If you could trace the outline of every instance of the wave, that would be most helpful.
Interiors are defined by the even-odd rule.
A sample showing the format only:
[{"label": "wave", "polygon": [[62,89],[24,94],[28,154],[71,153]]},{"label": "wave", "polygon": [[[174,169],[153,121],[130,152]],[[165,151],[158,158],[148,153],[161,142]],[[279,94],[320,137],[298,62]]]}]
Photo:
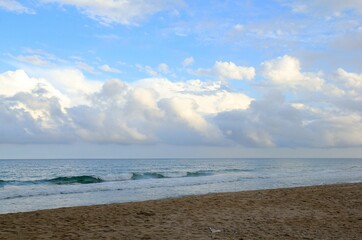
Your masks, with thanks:
[{"label": "wave", "polygon": [[186,177],[196,177],[209,176],[214,174],[214,172],[212,171],[205,170],[207,171],[201,171],[191,172],[187,172]]},{"label": "wave", "polygon": [[9,189],[7,192],[0,192],[0,200],[8,200],[20,198],[37,197],[43,196],[42,197],[58,195],[66,195],[88,193],[100,192],[121,191],[136,191],[142,189],[152,189],[182,187],[195,186],[218,183],[229,183],[241,181],[234,177],[231,179],[203,179],[195,179],[189,178],[189,181],[178,181],[175,185],[175,181],[167,182],[154,182],[150,181],[140,184],[137,183],[137,181],[132,181],[127,184],[123,185],[115,184],[111,182],[105,182],[101,184],[97,185],[61,185],[57,187],[52,187],[49,184],[47,187],[41,186],[32,186],[31,189],[22,187],[22,188]]},{"label": "wave", "polygon": [[198,177],[209,176],[222,173],[243,172],[247,171],[251,171],[252,170],[244,169],[226,169],[222,170],[205,170],[181,172],[154,172],[136,173],[132,173],[130,178],[127,180],[133,180],[150,179],[171,178],[193,177]]},{"label": "wave", "polygon": [[5,185],[13,183],[14,181],[0,180],[0,187],[4,187]]},{"label": "wave", "polygon": [[77,176],[63,177],[59,177],[47,180],[48,182],[59,185],[74,184],[84,184],[99,183],[104,181],[103,179],[96,177],[84,175],[85,176]]},{"label": "wave", "polygon": [[158,172],[154,172],[136,173],[132,173],[130,180],[134,180],[151,179],[171,178],[193,177],[209,176],[215,174],[215,172],[210,170],[211,171],[206,170],[206,171],[185,172],[166,172],[162,173]]},{"label": "wave", "polygon": [[63,185],[80,184],[84,184],[99,183],[104,182],[104,180],[98,177],[83,175],[81,176],[66,176],[58,177],[50,179],[33,180],[21,181],[14,181],[12,180],[8,181],[0,180],[0,186],[11,185],[21,186],[26,185],[50,184]]},{"label": "wave", "polygon": [[148,179],[167,178],[166,176],[160,173],[154,172],[147,172],[143,173],[132,173],[131,181],[132,180]]},{"label": "wave", "polygon": [[210,176],[217,174],[233,173],[253,171],[248,169],[222,169],[220,170],[207,170],[189,171],[181,172],[183,171],[171,172],[142,172],[120,173],[115,175],[109,176],[105,176],[101,177],[88,175],[74,176],[60,176],[55,178],[47,179],[36,180],[20,181],[8,181],[0,180],[0,186],[11,185],[23,185],[46,184],[66,185],[83,184],[89,184],[107,182],[113,182],[135,180],[159,179],[168,178],[198,177]]}]

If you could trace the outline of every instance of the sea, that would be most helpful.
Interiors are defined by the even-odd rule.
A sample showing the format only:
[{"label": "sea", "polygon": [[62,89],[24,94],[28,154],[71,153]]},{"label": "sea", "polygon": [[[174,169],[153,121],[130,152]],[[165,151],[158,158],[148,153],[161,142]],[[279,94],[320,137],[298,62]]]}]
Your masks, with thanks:
[{"label": "sea", "polygon": [[250,190],[284,188],[302,186],[362,182],[362,159],[292,159],[287,158],[283,159],[68,159],[64,160],[60,159],[38,160],[34,159],[22,160],[0,160],[0,213],[11,213],[65,207],[141,201],[222,192],[230,192]]}]

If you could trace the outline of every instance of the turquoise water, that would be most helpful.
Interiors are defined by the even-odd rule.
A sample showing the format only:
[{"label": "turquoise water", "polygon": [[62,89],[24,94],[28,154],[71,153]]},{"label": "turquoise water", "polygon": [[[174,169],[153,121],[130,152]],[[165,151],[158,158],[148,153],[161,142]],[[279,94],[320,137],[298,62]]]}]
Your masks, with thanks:
[{"label": "turquoise water", "polygon": [[220,192],[277,188],[339,183],[362,182],[362,159],[157,159],[109,160],[105,159],[93,160],[86,160],[0,160],[0,213],[19,212],[62,207],[148,200]]}]

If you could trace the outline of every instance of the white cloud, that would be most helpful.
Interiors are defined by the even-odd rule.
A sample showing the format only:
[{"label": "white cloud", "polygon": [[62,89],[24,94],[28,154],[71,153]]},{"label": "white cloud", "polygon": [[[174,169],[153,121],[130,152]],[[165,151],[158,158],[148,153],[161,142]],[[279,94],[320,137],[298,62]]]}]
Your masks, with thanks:
[{"label": "white cloud", "polygon": [[[117,80],[108,81],[103,86],[101,91],[93,95],[93,101],[92,105],[87,107],[81,106],[72,108],[70,111],[71,115],[78,127],[77,131],[80,137],[87,141],[127,143],[144,143],[165,141],[171,143],[178,141],[183,141],[186,136],[195,135],[194,141],[205,142],[209,142],[218,136],[218,130],[204,118],[208,115],[199,111],[198,101],[193,99],[198,95],[197,90],[194,95],[183,93],[183,86],[179,84],[175,84],[167,80],[155,79],[149,79],[146,81],[139,81],[134,84],[130,84]],[[169,131],[180,131],[180,135],[185,135],[184,137],[177,135],[179,137],[171,136]],[[212,105],[210,102],[204,104]]]},{"label": "white cloud", "polygon": [[[24,70],[11,71],[0,74],[0,94],[4,104],[8,107],[7,112],[20,111],[27,114],[27,122],[18,121],[23,125],[38,123],[36,129],[28,130],[22,134],[42,132],[43,138],[48,133],[59,133],[61,128],[73,129],[74,134],[70,134],[69,139],[80,139],[84,141],[117,143],[128,144],[166,141],[172,143],[192,136],[193,141],[201,143],[212,142],[222,138],[220,130],[208,119],[220,112],[238,109],[246,109],[252,100],[242,93],[233,93],[222,89],[222,84],[213,82],[207,83],[196,80],[185,82],[172,82],[166,79],[160,79],[154,78],[138,81],[132,84],[126,83],[116,79],[108,81],[101,85],[97,82],[93,83],[85,78],[78,70],[64,69],[52,69],[42,72],[34,72],[38,75],[44,76],[44,78],[31,78]],[[176,139],[168,133],[171,129],[179,131],[185,137]],[[56,107],[61,114],[61,120],[51,112]],[[25,139],[32,139],[30,135]]]},{"label": "white cloud", "polygon": [[[36,81],[41,81],[52,85],[52,86],[70,99],[64,107],[68,107],[80,104],[89,105],[89,95],[93,94],[101,89],[102,85],[102,82],[87,79],[80,70],[72,68],[51,68],[47,69],[41,68],[30,68],[25,71],[21,69],[15,72],[22,72],[21,76],[25,76],[22,82],[14,81],[14,84],[20,85],[31,82]],[[26,80],[29,78],[28,75],[32,76],[32,81]],[[9,84],[10,80],[6,80],[6,84]],[[23,91],[23,89],[19,87],[19,92]],[[31,85],[32,88],[35,85]],[[10,71],[9,73],[14,73]]]},{"label": "white cloud", "polygon": [[146,18],[158,12],[174,8],[182,5],[184,1],[180,0],[175,0],[171,1],[163,0],[136,0],[128,1],[106,0],[43,0],[43,2],[51,2],[58,3],[64,5],[69,5],[74,6],[81,10],[85,14],[89,17],[107,25],[116,23],[119,24],[123,24],[127,25],[132,24],[136,24]]},{"label": "white cloud", "polygon": [[[129,83],[116,79],[101,82],[87,79],[79,69],[56,68],[8,71],[0,74],[0,143],[16,143],[67,142],[71,141],[128,144],[147,144],[151,143],[193,145],[212,144],[217,145],[234,144],[252,147],[344,147],[362,146],[362,104],[361,73],[352,73],[340,68],[333,74],[324,76],[323,82],[317,73],[302,73],[299,60],[289,56],[285,56],[264,62],[262,72],[268,85],[262,89],[262,96],[254,99],[239,91],[232,90],[225,84],[223,79],[207,82],[196,79],[187,81],[171,81],[165,78],[154,77]],[[226,66],[228,79],[231,70],[239,69],[240,66],[221,62],[222,67]],[[234,73],[232,77],[244,78],[244,73]]]},{"label": "white cloud", "polygon": [[184,82],[172,82],[166,79],[154,79],[147,79],[136,82],[135,86],[154,90],[158,95],[164,98],[192,99],[198,112],[204,114],[209,114],[214,115],[220,112],[234,110],[240,110],[247,109],[253,99],[242,93],[235,93],[224,90],[221,82],[203,82],[199,80],[192,80]]},{"label": "white cloud", "polygon": [[1,0],[0,3],[0,8],[2,8],[8,11],[19,13],[34,14],[35,14],[35,11],[31,9],[26,7],[17,1],[13,0]]},{"label": "white cloud", "polygon": [[255,76],[256,75],[255,68],[253,67],[239,66],[232,62],[228,62],[216,61],[212,69],[208,68],[204,69],[205,68],[198,68],[198,69],[194,71],[189,71],[192,73],[199,75],[205,75],[212,76],[219,80],[220,81],[224,82],[230,80],[252,80]]},{"label": "white cloud", "polygon": [[359,14],[362,14],[362,2],[359,0],[343,0],[345,1],[335,0],[295,0],[291,1],[282,1],[291,7],[294,12],[303,13],[307,13],[311,12],[318,15],[322,15],[331,17],[332,16],[338,17],[345,11],[350,10],[354,11]]},{"label": "white cloud", "polygon": [[232,79],[237,80],[244,80],[242,79],[250,80],[254,78],[255,76],[255,70],[253,67],[249,67],[239,66],[232,62],[225,62],[217,61],[214,66],[214,69],[216,73],[218,78],[224,80],[228,80]]},{"label": "white cloud", "polygon": [[153,68],[149,66],[145,66],[144,68],[147,73],[152,76],[157,76],[158,74]]},{"label": "white cloud", "polygon": [[263,63],[262,65],[263,69],[262,69],[264,77],[265,77],[275,83],[283,84],[293,82],[291,83],[300,81],[303,77],[300,71],[300,64],[298,60],[298,59],[289,56],[286,56],[279,58],[268,61]]},{"label": "white cloud", "polygon": [[42,94],[48,96],[55,96],[66,105],[70,102],[66,95],[62,94],[59,90],[53,87],[47,80],[34,78],[29,77],[27,73],[23,70],[17,70],[15,71],[9,71],[4,73],[0,75],[0,96],[11,97],[19,93],[30,93],[36,89],[40,88],[45,89],[48,94]]},{"label": "white cloud", "polygon": [[23,63],[41,67],[49,67],[54,66],[60,63],[64,64],[64,63],[68,62],[51,54],[41,49],[36,49],[26,48],[23,54],[21,55],[16,56],[12,56],[12,58],[21,63]]},{"label": "white cloud", "polygon": [[[361,146],[362,142],[362,118],[360,114],[356,113],[347,113],[345,109],[341,109],[329,106],[325,108],[317,107],[309,107],[303,104],[291,104],[285,101],[285,98],[279,94],[270,94],[261,99],[254,101],[246,111],[235,111],[220,113],[217,117],[215,121],[225,135],[234,141],[246,146],[257,147],[342,147]],[[233,122],[238,122],[238,124],[230,124]],[[328,105],[328,102],[323,103]]]},{"label": "white cloud", "polygon": [[28,55],[26,56],[20,55],[16,57],[17,60],[39,66],[49,65],[50,63],[46,58],[45,60],[42,56],[36,55]]},{"label": "white cloud", "polygon": [[75,63],[76,67],[80,69],[81,70],[83,70],[93,74],[97,72],[96,71],[94,67],[84,62],[80,61],[79,61]]},{"label": "white cloud", "polygon": [[72,138],[71,125],[66,114],[66,106],[69,105],[70,99],[53,86],[47,81],[43,79],[31,78],[22,70],[13,71],[6,72],[0,75],[0,107],[1,111],[0,116],[0,127],[2,134],[0,138],[0,143],[26,143],[49,142],[62,142],[67,141]]},{"label": "white cloud", "polygon": [[240,32],[244,31],[245,27],[245,26],[241,24],[237,24],[235,25],[234,25],[233,29],[238,32]]},{"label": "white cloud", "polygon": [[158,71],[161,73],[166,74],[170,73],[169,67],[166,63],[162,63],[158,65]]},{"label": "white cloud", "polygon": [[157,66],[157,69],[152,68],[152,67],[147,65],[145,66],[138,64],[136,66],[139,71],[144,72],[153,77],[156,77],[164,75],[170,74],[171,72],[168,65],[166,63],[162,63]]},{"label": "white cloud", "polygon": [[14,95],[18,92],[30,92],[35,86],[37,82],[36,80],[30,79],[29,78],[25,71],[21,70],[18,70],[14,71],[8,71],[0,75],[0,95],[6,96],[6,97]]},{"label": "white cloud", "polygon": [[291,56],[285,55],[285,56],[262,63],[262,73],[265,78],[270,82],[276,85],[288,87],[296,89],[297,88],[304,88],[310,90],[317,90],[321,88],[324,82],[319,76],[318,74],[312,73],[302,73],[299,60]]},{"label": "white cloud", "polygon": [[120,73],[120,70],[119,70],[115,68],[113,68],[106,64],[99,66],[99,70],[100,69],[103,71],[111,73]]},{"label": "white cloud", "polygon": [[362,89],[362,74],[352,73],[350,73],[341,68],[340,67],[337,71],[337,77],[342,80],[345,81],[348,86],[352,88]]},{"label": "white cloud", "polygon": [[194,62],[194,58],[192,57],[188,57],[184,59],[182,63],[183,66],[186,67],[192,65]]},{"label": "white cloud", "polygon": [[175,98],[167,99],[163,100],[163,107],[167,113],[168,113],[172,116],[176,116],[180,120],[185,123],[191,128],[204,134],[208,134],[211,127],[201,114],[197,112],[197,104],[193,99],[189,98],[183,98],[173,97]]}]

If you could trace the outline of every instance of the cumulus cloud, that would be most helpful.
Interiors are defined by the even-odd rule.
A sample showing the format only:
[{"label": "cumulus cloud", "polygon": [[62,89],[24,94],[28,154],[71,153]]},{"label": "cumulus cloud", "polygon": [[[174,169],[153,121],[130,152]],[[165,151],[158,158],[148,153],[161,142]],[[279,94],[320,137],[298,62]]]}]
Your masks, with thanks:
[{"label": "cumulus cloud", "polygon": [[23,70],[18,70],[14,72],[7,72],[0,75],[0,97],[1,101],[0,106],[1,111],[0,116],[1,128],[2,134],[0,138],[0,143],[25,143],[64,142],[72,139],[71,125],[65,111],[65,106],[67,106],[69,99],[58,90],[53,87],[49,82],[41,79],[30,78]]},{"label": "cumulus cloud", "polygon": [[0,91],[0,95],[3,94],[7,96],[11,96],[17,92],[30,92],[37,84],[47,85],[54,88],[54,89],[59,92],[63,95],[56,94],[62,103],[62,106],[68,107],[79,104],[89,105],[89,96],[99,90],[102,86],[102,82],[87,79],[80,70],[72,68],[52,68],[48,69],[42,68],[30,68],[25,71],[23,70],[9,71],[0,75],[0,82],[2,91]]},{"label": "cumulus cloud", "polygon": [[311,90],[317,90],[321,88],[324,82],[316,73],[302,73],[299,60],[291,56],[285,55],[285,56],[262,63],[262,73],[266,80],[276,85],[288,87],[293,88],[305,88]]},{"label": "cumulus cloud", "polygon": [[54,96],[63,101],[65,105],[68,102],[67,97],[55,88],[47,80],[34,78],[29,77],[27,73],[23,70],[18,70],[14,71],[9,71],[4,73],[0,75],[0,96],[11,97],[19,93],[24,93],[29,94],[33,91],[39,88],[44,89],[50,96]]},{"label": "cumulus cloud", "polygon": [[[0,94],[2,101],[8,108],[5,112],[20,111],[27,116],[26,123],[22,121],[17,121],[20,128],[27,129],[23,134],[37,133],[42,130],[44,136],[47,132],[60,134],[62,128],[73,129],[67,139],[80,139],[84,141],[120,143],[124,144],[157,142],[166,141],[170,143],[183,140],[170,135],[170,129],[178,129],[185,139],[190,137],[199,143],[212,142],[221,138],[221,134],[215,125],[208,119],[221,111],[247,108],[251,101],[249,97],[240,93],[235,93],[222,89],[221,83],[205,83],[199,80],[194,80],[186,82],[172,82],[166,79],[152,78],[138,81],[131,84],[116,79],[110,80],[102,84],[86,80],[79,70],[60,69],[41,74],[48,79],[30,77],[25,71],[21,70],[6,72],[0,75]],[[35,130],[24,126],[37,123]],[[59,135],[53,139],[63,139]],[[32,139],[28,137],[23,139]],[[54,109],[58,109],[57,113]]]},{"label": "cumulus cloud", "polygon": [[199,80],[191,80],[184,82],[172,82],[166,79],[159,78],[157,79],[153,78],[149,79],[141,80],[135,83],[135,86],[142,87],[149,89],[153,89],[159,96],[170,99],[175,97],[181,99],[192,99],[195,103],[195,107],[197,111],[203,114],[209,114],[214,115],[220,112],[238,109],[246,109],[252,100],[253,99],[242,93],[232,92],[222,88],[223,86],[221,82],[203,82]]},{"label": "cumulus cloud", "polygon": [[323,89],[321,93],[325,99],[327,99],[329,104],[333,104],[337,108],[344,112],[347,112],[352,115],[362,115],[362,109],[361,107],[362,103],[362,88],[361,84],[362,80],[362,73],[357,73],[349,72],[339,67],[335,73],[330,76],[330,83],[326,84]]},{"label": "cumulus cloud", "polygon": [[63,5],[67,5],[74,6],[81,10],[85,14],[89,17],[107,25],[116,23],[117,24],[123,24],[127,25],[132,24],[136,24],[140,21],[158,12],[177,7],[183,4],[183,0],[175,0],[171,1],[163,0],[138,0],[128,1],[106,0],[43,0],[43,2],[49,2],[58,3]]},{"label": "cumulus cloud", "polygon": [[203,75],[208,75],[213,76],[219,80],[224,82],[230,80],[251,80],[255,77],[256,73],[255,68],[253,67],[239,66],[232,62],[228,62],[216,61],[212,69],[209,68],[207,69],[200,68],[195,71],[196,74]]},{"label": "cumulus cloud", "polygon": [[354,88],[361,89],[362,87],[362,74],[350,73],[341,68],[340,67],[337,71],[337,77],[345,82],[349,87]]},{"label": "cumulus cloud", "polygon": [[219,79],[226,80],[232,79],[237,80],[244,80],[242,79],[250,80],[254,78],[255,76],[255,70],[253,67],[249,67],[239,66],[232,62],[225,62],[217,61],[214,66],[214,69]]},{"label": "cumulus cloud", "polygon": [[[258,147],[289,146],[294,146],[298,136],[298,130],[297,126],[301,125],[301,119],[298,119],[298,111],[287,104],[284,103],[283,98],[279,93],[273,93],[275,94],[270,94],[263,99],[252,102],[250,108],[245,111],[232,111],[218,114],[216,121],[218,125],[227,137],[245,146]],[[305,133],[299,136],[305,137]]]},{"label": "cumulus cloud", "polygon": [[17,1],[13,0],[1,0],[0,3],[0,8],[4,9],[11,12],[22,13],[31,14],[35,14],[35,11],[31,9],[26,7]]},{"label": "cumulus cloud", "polygon": [[[349,72],[341,68],[329,75],[324,75],[322,80],[318,73],[306,73],[301,71],[299,60],[289,55],[263,62],[261,72],[265,82],[269,84],[261,93],[261,97],[252,98],[241,92],[233,90],[221,79],[207,82],[197,79],[186,81],[171,81],[166,78],[154,77],[143,79],[130,83],[115,79],[102,82],[89,80],[77,69],[53,69],[33,71],[15,70],[0,74],[0,143],[27,143],[83,141],[88,142],[128,144],[143,144],[158,143],[165,144],[235,144],[252,147],[341,147],[362,146],[362,104],[361,73]],[[224,73],[224,78],[246,78],[243,71],[238,73],[239,66],[228,63],[220,62],[219,66],[235,73]]]},{"label": "cumulus cloud", "polygon": [[[321,109],[298,105],[296,106],[285,101],[284,95],[278,94],[270,94],[259,100],[252,102],[250,108],[245,111],[233,111],[219,114],[216,119],[217,124],[226,136],[235,141],[245,146],[258,147],[273,147],[277,146],[290,147],[332,147],[361,146],[362,142],[361,138],[362,118],[360,114],[354,113],[347,113],[342,109]],[[231,124],[234,122],[238,122],[238,124]]]}]

